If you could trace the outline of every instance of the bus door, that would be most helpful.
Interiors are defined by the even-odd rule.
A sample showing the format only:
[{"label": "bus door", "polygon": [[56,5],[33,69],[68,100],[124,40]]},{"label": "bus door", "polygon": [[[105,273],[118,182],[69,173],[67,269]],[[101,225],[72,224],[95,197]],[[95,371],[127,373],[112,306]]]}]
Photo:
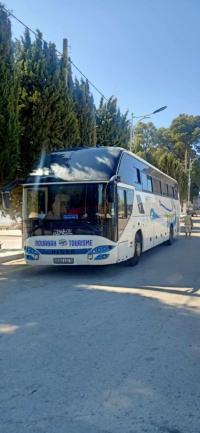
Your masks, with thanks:
[{"label": "bus door", "polygon": [[130,219],[132,215],[133,208],[134,194],[134,190],[122,186],[118,186],[117,191],[117,204],[118,226],[118,253],[119,251],[118,258],[121,260],[125,260],[130,254],[130,240],[133,235],[131,221]]}]

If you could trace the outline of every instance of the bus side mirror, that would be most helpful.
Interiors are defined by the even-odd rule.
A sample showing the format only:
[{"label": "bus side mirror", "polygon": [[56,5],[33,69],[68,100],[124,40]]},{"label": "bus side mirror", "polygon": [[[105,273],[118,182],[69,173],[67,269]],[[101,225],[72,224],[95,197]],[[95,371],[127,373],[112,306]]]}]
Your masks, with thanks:
[{"label": "bus side mirror", "polygon": [[11,204],[10,197],[10,193],[8,192],[2,192],[2,203],[3,209],[9,209]]}]

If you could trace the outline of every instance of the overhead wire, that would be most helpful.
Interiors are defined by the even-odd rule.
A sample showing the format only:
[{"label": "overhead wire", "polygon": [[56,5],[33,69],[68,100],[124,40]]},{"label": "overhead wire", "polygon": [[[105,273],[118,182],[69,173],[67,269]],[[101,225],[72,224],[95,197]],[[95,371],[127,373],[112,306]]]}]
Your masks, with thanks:
[{"label": "overhead wire", "polygon": [[[95,90],[96,92],[100,94],[102,98],[106,100],[108,103],[108,98],[106,98],[102,91],[100,91],[94,83],[89,79],[87,77],[73,61],[72,61],[70,57],[68,57],[68,60],[71,64],[87,81]],[[27,29],[36,37],[38,37],[38,33],[32,29],[32,28],[27,25],[20,19],[12,12],[13,11],[8,10],[4,5],[3,8],[7,14],[13,18],[23,26]],[[55,51],[62,57],[63,55],[62,51],[61,53],[56,47]],[[45,39],[41,38],[42,41],[47,44],[47,42]]]}]

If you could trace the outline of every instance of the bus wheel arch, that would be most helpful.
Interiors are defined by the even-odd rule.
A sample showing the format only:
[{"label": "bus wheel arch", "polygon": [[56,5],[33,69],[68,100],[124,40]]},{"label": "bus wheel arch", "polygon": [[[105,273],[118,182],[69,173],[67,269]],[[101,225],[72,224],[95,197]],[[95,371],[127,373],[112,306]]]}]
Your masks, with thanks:
[{"label": "bus wheel arch", "polygon": [[127,265],[130,266],[134,266],[138,264],[140,257],[142,253],[143,245],[143,237],[141,229],[136,232],[134,242],[134,256],[127,260]]}]

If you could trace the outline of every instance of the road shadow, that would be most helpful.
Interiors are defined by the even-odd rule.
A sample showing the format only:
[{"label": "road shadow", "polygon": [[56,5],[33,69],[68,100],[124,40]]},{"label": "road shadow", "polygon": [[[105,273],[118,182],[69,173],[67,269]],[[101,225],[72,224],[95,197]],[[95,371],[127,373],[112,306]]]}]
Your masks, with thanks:
[{"label": "road shadow", "polygon": [[1,384],[0,403],[2,411],[0,432],[8,431],[7,427],[11,425],[11,432],[15,431],[16,419],[21,433],[33,433],[37,431],[81,433],[146,433],[183,433],[198,431],[199,423],[198,409],[200,374],[199,366],[200,358],[199,336],[200,318],[198,302],[200,277],[199,268],[199,255],[200,239],[194,235],[190,241],[182,237],[170,247],[162,245],[144,253],[138,266],[131,268],[124,264],[108,266],[31,268],[21,262],[0,266],[0,298]]},{"label": "road shadow", "polygon": [[[4,298],[4,305],[0,304],[1,372],[2,370],[0,402],[2,412],[0,432],[13,433],[20,425],[20,433],[50,432],[91,433],[170,433],[198,432],[199,421],[198,404],[200,374],[199,365],[200,359],[199,336],[200,317],[196,306],[186,305],[173,305],[155,298],[149,299],[151,292],[174,295],[183,294],[185,287],[175,288],[175,281],[168,287],[170,274],[156,275],[152,268],[158,265],[157,260],[165,261],[168,256],[171,268],[175,259],[171,250],[182,249],[184,239],[174,243],[173,248],[161,246],[145,254],[137,268],[133,269],[121,266],[81,268],[29,268],[22,265],[22,270],[7,265],[6,279],[1,281],[1,290],[9,287],[17,296]],[[145,286],[146,281],[140,288],[136,281],[146,280],[146,272],[149,286]],[[179,277],[173,273],[173,277],[180,286]],[[161,282],[166,281],[166,287],[158,287]],[[145,290],[149,297],[144,297]]]}]

